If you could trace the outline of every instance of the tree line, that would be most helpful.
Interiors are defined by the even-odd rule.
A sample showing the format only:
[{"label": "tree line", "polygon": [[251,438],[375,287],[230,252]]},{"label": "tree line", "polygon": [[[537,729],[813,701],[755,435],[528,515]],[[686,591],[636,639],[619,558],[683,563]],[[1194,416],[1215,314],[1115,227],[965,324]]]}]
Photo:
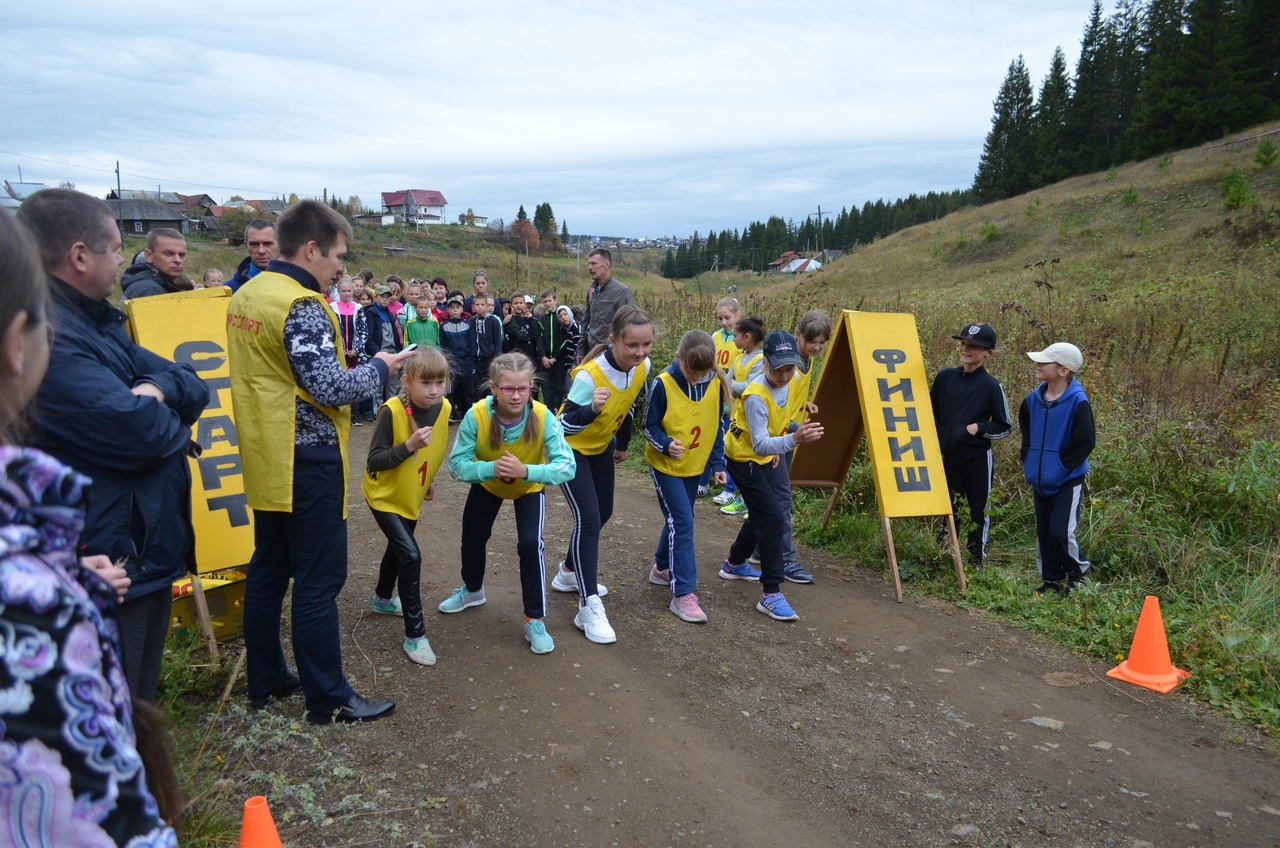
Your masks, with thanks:
[{"label": "tree line", "polygon": [[972,188],[981,203],[1010,197],[1069,177],[1199,144],[1280,116],[1280,3],[1275,0],[1120,0],[1113,15],[1104,15],[1100,0],[1095,0],[1084,30],[1074,76],[1069,75],[1062,48],[1056,49],[1037,97],[1022,55],[1012,62],[995,100],[992,120]]}]

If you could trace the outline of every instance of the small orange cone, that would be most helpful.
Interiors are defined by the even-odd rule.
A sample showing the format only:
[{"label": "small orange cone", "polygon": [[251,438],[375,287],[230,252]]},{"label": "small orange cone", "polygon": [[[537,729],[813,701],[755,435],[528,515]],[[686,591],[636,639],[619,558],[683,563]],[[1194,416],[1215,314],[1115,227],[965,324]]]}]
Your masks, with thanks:
[{"label": "small orange cone", "polygon": [[1106,673],[1108,677],[1126,682],[1161,693],[1167,693],[1192,675],[1188,672],[1175,668],[1171,661],[1158,598],[1154,596],[1147,596],[1135,632],[1128,658]]},{"label": "small orange cone", "polygon": [[242,830],[238,848],[284,848],[264,796],[253,796],[245,802]]}]

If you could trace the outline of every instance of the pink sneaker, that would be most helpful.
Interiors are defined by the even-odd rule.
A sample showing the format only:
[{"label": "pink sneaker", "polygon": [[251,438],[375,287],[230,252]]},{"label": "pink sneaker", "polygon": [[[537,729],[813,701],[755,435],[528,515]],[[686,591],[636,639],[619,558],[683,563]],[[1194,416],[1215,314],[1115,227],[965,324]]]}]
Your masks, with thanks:
[{"label": "pink sneaker", "polygon": [[700,607],[696,595],[692,593],[672,598],[669,608],[675,615],[686,622],[697,623],[703,623],[707,622],[707,616]]},{"label": "pink sneaker", "polygon": [[671,581],[671,574],[670,569],[658,569],[655,563],[651,568],[651,570],[648,576],[648,581],[653,584],[670,587]]}]

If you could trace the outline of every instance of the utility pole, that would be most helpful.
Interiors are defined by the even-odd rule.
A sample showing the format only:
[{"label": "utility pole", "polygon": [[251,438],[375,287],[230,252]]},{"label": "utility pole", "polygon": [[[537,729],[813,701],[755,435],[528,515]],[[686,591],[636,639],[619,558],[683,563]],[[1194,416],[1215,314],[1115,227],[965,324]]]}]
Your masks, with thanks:
[{"label": "utility pole", "polygon": [[822,218],[826,215],[830,217],[831,213],[823,213],[820,205],[818,205],[816,214],[817,220],[817,239],[818,253],[822,252]]},{"label": "utility pole", "polygon": [[121,177],[118,159],[116,163],[117,189],[117,205],[116,210],[117,220],[117,224],[120,234],[122,246],[124,241],[124,233],[122,217],[122,200]]}]

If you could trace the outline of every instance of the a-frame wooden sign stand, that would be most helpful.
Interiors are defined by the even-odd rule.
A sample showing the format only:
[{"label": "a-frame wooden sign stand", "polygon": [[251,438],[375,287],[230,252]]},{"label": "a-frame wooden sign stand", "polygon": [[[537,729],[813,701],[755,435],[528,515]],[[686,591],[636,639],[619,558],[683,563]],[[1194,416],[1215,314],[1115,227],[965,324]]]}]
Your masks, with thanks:
[{"label": "a-frame wooden sign stand", "polygon": [[793,457],[790,477],[792,487],[834,488],[821,525],[827,525],[860,442],[866,437],[896,599],[904,600],[890,521],[901,517],[944,517],[957,579],[962,592],[967,586],[928,390],[928,384],[914,317],[908,314],[845,311],[838,318],[813,399],[826,434],[819,442],[799,446]]}]

